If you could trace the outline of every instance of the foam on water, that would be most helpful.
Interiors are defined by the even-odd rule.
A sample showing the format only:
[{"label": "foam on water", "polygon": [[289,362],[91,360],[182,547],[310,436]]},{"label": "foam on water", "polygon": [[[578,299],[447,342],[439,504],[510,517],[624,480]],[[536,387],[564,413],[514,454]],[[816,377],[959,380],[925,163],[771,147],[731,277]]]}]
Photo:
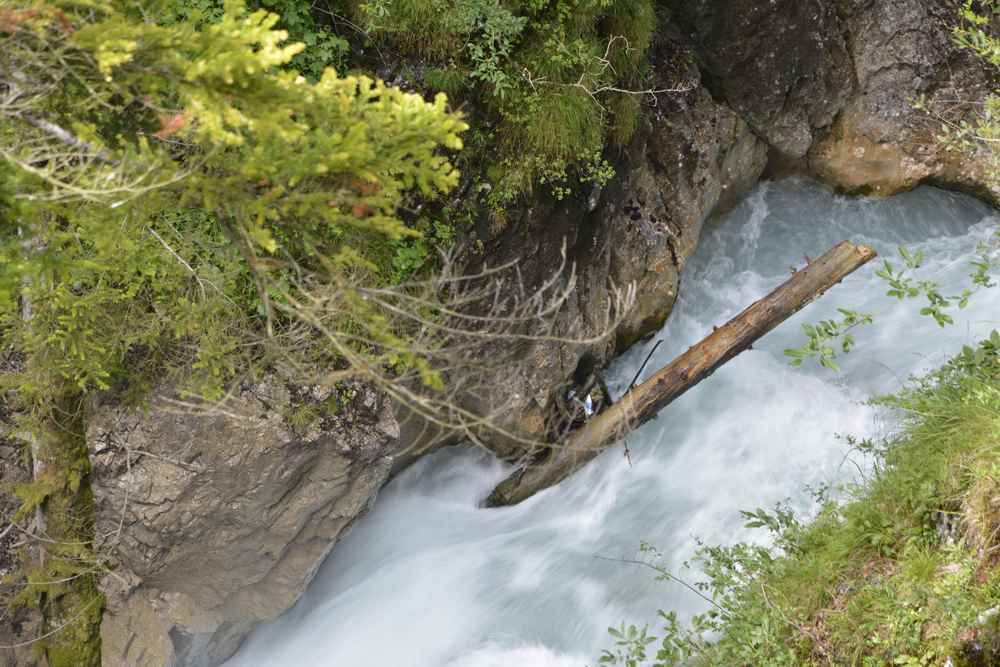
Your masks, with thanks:
[{"label": "foam on water", "polygon": [[[900,304],[886,298],[870,264],[671,405],[629,439],[634,466],[629,468],[617,446],[570,479],[513,508],[483,509],[476,505],[509,469],[481,452],[456,447],[423,459],[387,486],[373,510],[336,549],[296,608],[255,631],[227,667],[298,667],[302,665],[424,667],[576,667],[595,663],[610,623],[655,621],[656,608],[669,608],[688,616],[703,609],[704,602],[682,586],[654,583],[648,570],[596,557],[632,557],[641,540],[660,546],[666,567],[678,572],[696,549],[696,537],[715,544],[760,537],[743,529],[739,511],[789,499],[794,507],[809,510],[807,486],[849,479],[856,469],[845,461],[846,447],[836,434],[873,435],[885,429],[877,412],[863,402],[870,394],[894,390],[910,375],[930,368],[999,325],[1000,288],[978,294],[952,327],[941,329],[912,303]],[[845,199],[807,182],[786,181],[763,185],[730,214],[707,227],[698,251],[685,268],[680,298],[646,374],[654,371],[785,279],[791,268],[845,238],[870,244],[889,257],[901,243],[926,253],[928,270],[947,292],[962,284],[977,244],[989,237],[998,222],[987,207],[965,196],[924,188],[889,200]],[[800,323],[835,316],[837,306],[877,313],[877,325],[857,331],[858,349],[842,360],[843,373],[789,367],[782,349],[803,344]],[[611,369],[612,391],[623,391],[656,338],[625,353]]]}]

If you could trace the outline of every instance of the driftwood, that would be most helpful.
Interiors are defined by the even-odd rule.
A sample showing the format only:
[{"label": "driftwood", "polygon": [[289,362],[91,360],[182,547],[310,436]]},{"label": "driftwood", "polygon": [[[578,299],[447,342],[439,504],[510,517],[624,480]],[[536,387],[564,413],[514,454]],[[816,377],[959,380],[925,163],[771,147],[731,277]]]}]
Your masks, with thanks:
[{"label": "driftwood", "polygon": [[809,263],[767,296],[759,300],[678,357],[648,380],[636,386],[612,406],[569,435],[565,442],[553,445],[552,455],[546,461],[519,469],[497,486],[485,502],[488,507],[515,504],[569,476],[631,430],[651,420],[663,408],[796,312],[876,256],[874,249],[844,241]]}]

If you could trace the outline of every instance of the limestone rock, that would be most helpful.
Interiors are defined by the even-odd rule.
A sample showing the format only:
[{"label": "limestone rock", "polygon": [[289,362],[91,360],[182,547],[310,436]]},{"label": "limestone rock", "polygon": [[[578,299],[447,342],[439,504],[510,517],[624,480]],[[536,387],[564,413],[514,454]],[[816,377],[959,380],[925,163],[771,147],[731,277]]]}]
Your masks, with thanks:
[{"label": "limestone rock", "polygon": [[[256,622],[277,616],[296,601],[333,545],[369,507],[388,476],[398,445],[398,427],[390,409],[368,388],[352,387],[335,403],[294,396],[278,383],[246,387],[220,410],[201,412],[177,404],[168,393],[157,394],[146,411],[105,408],[96,411],[87,434],[92,451],[97,515],[98,553],[110,556],[112,569],[101,584],[108,600],[101,631],[105,666],[214,666],[229,657]],[[288,419],[293,410],[308,410],[313,420]],[[337,415],[328,407],[346,403]],[[302,426],[297,432],[289,426],[289,420]]]},{"label": "limestone rock", "polygon": [[826,127],[832,122],[853,89],[850,61],[842,33],[835,2],[828,0],[670,0],[665,3],[676,25],[688,36],[707,75],[708,88],[744,118],[754,132],[786,159],[801,158],[809,150],[817,129]]},{"label": "limestone rock", "polygon": [[936,141],[941,122],[914,106],[914,100],[923,95],[929,108],[957,122],[972,109],[955,101],[981,102],[995,85],[990,72],[971,54],[955,44],[950,33],[957,20],[955,3],[944,0],[878,0],[849,4],[844,18],[858,88],[828,132],[812,147],[807,160],[811,173],[844,192],[889,195],[927,181],[970,191],[997,202],[999,193],[987,191],[984,161],[945,151]]}]

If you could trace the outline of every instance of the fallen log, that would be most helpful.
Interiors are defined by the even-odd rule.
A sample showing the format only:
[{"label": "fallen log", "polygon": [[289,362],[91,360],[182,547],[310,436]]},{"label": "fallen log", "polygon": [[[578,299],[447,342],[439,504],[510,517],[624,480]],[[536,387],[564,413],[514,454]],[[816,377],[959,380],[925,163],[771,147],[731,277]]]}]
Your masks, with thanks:
[{"label": "fallen log", "polygon": [[843,241],[798,271],[768,295],[756,302],[664,367],[648,380],[636,386],[608,409],[594,417],[559,444],[554,444],[551,456],[541,463],[526,466],[516,471],[497,486],[484,503],[490,507],[516,504],[567,477],[632,430],[654,418],[664,407],[740,353],[772,329],[877,255],[873,249]]}]

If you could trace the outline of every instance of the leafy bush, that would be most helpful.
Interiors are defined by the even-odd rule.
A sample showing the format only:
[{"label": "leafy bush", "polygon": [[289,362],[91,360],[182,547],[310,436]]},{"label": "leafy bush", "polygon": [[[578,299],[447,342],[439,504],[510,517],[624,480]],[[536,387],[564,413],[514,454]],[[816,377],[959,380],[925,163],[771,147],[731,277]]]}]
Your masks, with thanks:
[{"label": "leafy bush", "polygon": [[475,111],[482,124],[496,125],[499,131],[481,147],[484,155],[500,155],[490,161],[494,206],[500,208],[541,183],[559,197],[568,194],[585,171],[593,172],[593,152],[602,152],[608,140],[619,146],[628,142],[636,128],[640,96],[616,91],[642,87],[645,60],[657,19],[651,0],[534,0],[526,3],[509,0],[376,0],[360,6],[360,20],[366,20],[374,36],[408,52],[428,57],[434,64],[423,78],[430,89],[458,90],[458,76],[480,87]]}]

